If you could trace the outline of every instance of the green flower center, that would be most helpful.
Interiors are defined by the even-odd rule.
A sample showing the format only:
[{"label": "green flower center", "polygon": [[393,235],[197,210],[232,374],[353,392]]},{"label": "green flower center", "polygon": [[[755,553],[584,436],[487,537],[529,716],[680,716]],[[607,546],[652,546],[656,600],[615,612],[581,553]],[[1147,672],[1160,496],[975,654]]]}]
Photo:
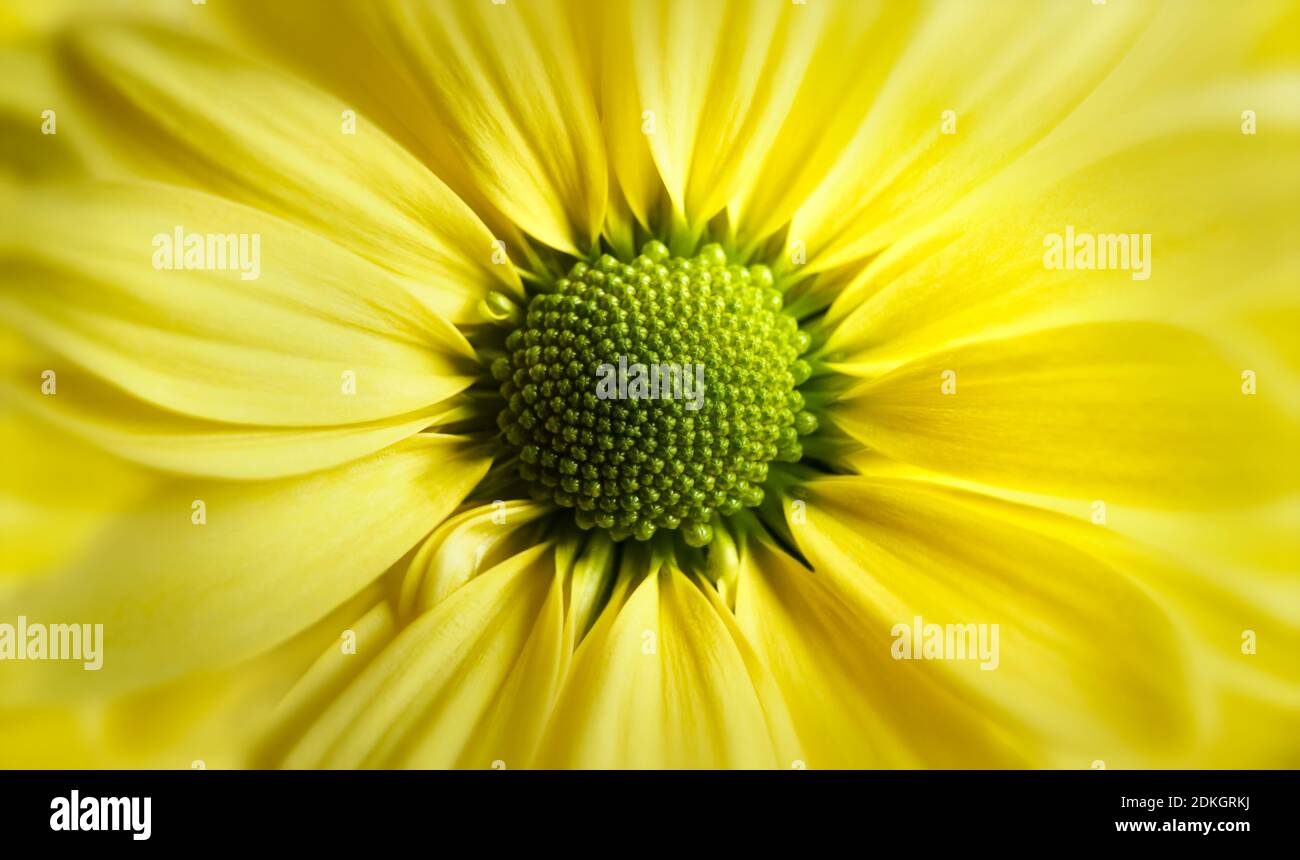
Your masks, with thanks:
[{"label": "green flower center", "polygon": [[519,455],[519,472],[536,497],[573,509],[579,526],[604,528],[615,538],[650,539],[659,529],[678,530],[691,546],[703,546],[712,539],[714,515],[728,516],[761,503],[770,460],[797,461],[803,455],[799,438],[818,426],[796,387],[809,377],[810,366],[800,358],[811,340],[782,309],[783,301],[768,267],[730,264],[720,246],[708,245],[692,258],[672,257],[664,244],[650,241],[630,263],[604,254],[594,264],[578,263],[550,289],[532,298],[523,319],[506,340],[508,356],[496,359],[491,369],[507,404],[497,423]]}]

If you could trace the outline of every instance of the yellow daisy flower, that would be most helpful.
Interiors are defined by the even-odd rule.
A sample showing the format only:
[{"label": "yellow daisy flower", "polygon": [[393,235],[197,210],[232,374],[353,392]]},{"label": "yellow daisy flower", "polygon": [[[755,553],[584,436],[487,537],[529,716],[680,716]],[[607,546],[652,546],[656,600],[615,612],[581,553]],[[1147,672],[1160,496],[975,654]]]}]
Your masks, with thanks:
[{"label": "yellow daisy flower", "polygon": [[1300,604],[1296,443],[1300,258],[1300,6],[1293,2],[1025,2],[389,0],[5,5],[0,11],[1,430],[7,455],[0,481],[0,765],[47,767],[1300,767]]}]

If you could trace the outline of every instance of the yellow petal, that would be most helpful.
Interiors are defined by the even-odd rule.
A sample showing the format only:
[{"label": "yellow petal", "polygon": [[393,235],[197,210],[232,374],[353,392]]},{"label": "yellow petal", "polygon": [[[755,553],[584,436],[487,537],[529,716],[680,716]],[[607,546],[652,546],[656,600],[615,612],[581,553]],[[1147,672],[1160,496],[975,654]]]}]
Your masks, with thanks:
[{"label": "yellow petal", "polygon": [[[297,223],[387,270],[435,311],[456,322],[474,321],[476,305],[491,288],[522,296],[522,287],[512,266],[493,264],[493,236],[466,204],[422,164],[345,103],[292,78],[265,69],[206,42],[165,29],[94,26],[74,31],[61,54],[68,86],[82,92],[96,90],[94,122],[76,129],[79,135],[99,138],[103,147],[127,152],[141,174],[209,191]],[[219,93],[220,109],[213,109],[212,93]]]},{"label": "yellow petal", "polygon": [[1170,507],[1221,507],[1277,495],[1294,483],[1287,447],[1296,431],[1279,406],[1280,391],[1267,396],[1243,394],[1241,372],[1247,358],[1227,356],[1210,341],[1183,330],[1155,323],[1113,323],[1084,324],[966,345],[918,359],[859,386],[835,412],[837,422],[861,442],[890,457],[930,469],[993,484],[1086,500],[1134,502]]},{"label": "yellow petal", "polygon": [[403,630],[310,728],[284,760],[288,767],[525,767],[530,761],[559,681],[563,647],[563,589],[551,546],[542,544],[509,559],[468,582]]},{"label": "yellow petal", "polygon": [[633,217],[644,228],[658,227],[668,206],[665,189],[649,145],[650,132],[657,132],[658,115],[644,106],[637,92],[635,58],[628,48],[633,38],[627,3],[596,4],[593,13],[578,24],[580,38],[585,36],[599,65],[592,71],[591,88],[600,95],[601,119],[611,177],[605,231],[612,234],[611,241],[633,251]]},{"label": "yellow petal", "polygon": [[[442,129],[443,121],[405,66],[405,56],[389,49],[389,39],[383,35],[384,15],[371,13],[370,5],[353,1],[336,3],[329,16],[319,14],[312,0],[286,0],[270,5],[252,0],[229,0],[209,7],[212,34],[221,36],[238,50],[288,70],[330,92],[357,113],[359,133],[369,125],[381,130],[422,162],[467,203],[511,253],[521,258],[527,255],[526,241],[512,221],[492,204],[462,163],[456,147],[449,146]],[[346,64],[338,61],[343,55],[350,59]]]},{"label": "yellow petal", "polygon": [[[1277,741],[1289,731],[1290,715],[1300,698],[1300,665],[1291,657],[1300,647],[1300,591],[1293,573],[1299,515],[1295,501],[1264,506],[1200,513],[1151,511],[1122,505],[1109,505],[1099,512],[1090,502],[1058,499],[975,484],[917,470],[872,463],[873,475],[892,474],[944,485],[946,492],[957,486],[1016,503],[999,507],[1004,523],[1074,547],[1136,582],[1181,629],[1186,664],[1196,666],[1195,678],[1202,687],[1200,729],[1194,744],[1181,751],[1171,766],[1272,766],[1291,744]],[[1134,763],[1110,762],[1121,767]]]},{"label": "yellow petal", "polygon": [[310,476],[252,483],[176,480],[121,515],[101,539],[69,565],[20,581],[0,594],[0,618],[24,614],[36,622],[104,624],[103,669],[90,672],[70,663],[15,663],[10,701],[33,701],[144,687],[204,667],[229,665],[277,644],[325,615],[387,569],[459,503],[486,471],[489,461],[480,449],[455,436],[416,436],[366,459]]},{"label": "yellow petal", "polygon": [[[794,8],[787,38],[790,47],[812,46],[811,54],[803,57],[804,66],[782,72],[800,80],[798,90],[782,115],[770,98],[761,102],[771,115],[766,121],[780,121],[780,131],[767,147],[758,166],[747,160],[745,169],[736,174],[737,188],[728,208],[741,245],[750,247],[784,227],[807,198],[833,168],[877,98],[899,55],[905,50],[925,6],[911,3],[848,2],[808,4]],[[745,159],[753,158],[754,146],[741,141]],[[775,43],[770,52],[777,55],[783,48]]]},{"label": "yellow petal", "polygon": [[[92,160],[101,161],[91,140],[85,136],[65,133],[70,126],[77,127],[81,106],[70,103],[71,92],[59,78],[54,60],[44,46],[25,42],[21,44],[0,46],[0,140],[0,182],[15,184],[36,180],[66,180],[87,171]],[[0,20],[0,39],[5,25]]]},{"label": "yellow petal", "polygon": [[91,446],[7,410],[0,414],[0,450],[7,451],[0,474],[0,583],[53,567],[82,551],[112,525],[116,513],[153,491],[160,477],[132,466]]},{"label": "yellow petal", "polygon": [[736,621],[776,680],[790,710],[807,768],[984,767],[1033,765],[1007,728],[977,711],[969,710],[958,693],[940,680],[891,660],[880,620],[871,606],[845,587],[835,571],[808,570],[786,552],[756,537],[742,549],[736,608]]},{"label": "yellow petal", "polygon": [[[472,206],[475,194],[537,239],[562,251],[586,251],[599,233],[606,203],[607,169],[596,106],[572,28],[567,24],[573,10],[557,2],[447,4],[440,6],[391,0],[339,4],[324,27],[313,24],[313,40],[302,44],[303,19],[321,18],[315,5],[240,3],[232,8],[242,36],[259,44],[277,59],[288,56],[318,78],[366,100],[392,126],[405,129],[416,152]],[[339,64],[339,52],[358,57],[358,63]]]},{"label": "yellow petal", "polygon": [[[1300,143],[1300,75],[1255,76],[1142,110],[1107,104],[1058,128],[1035,152],[931,222],[886,250],[837,296],[827,315],[830,349],[842,363],[877,367],[966,341],[1097,319],[1175,321],[1251,349],[1252,367],[1263,375],[1297,353],[1284,325],[1300,308],[1293,286],[1300,277],[1300,257],[1290,240],[1300,228],[1300,162],[1293,156]],[[1068,236],[1104,243],[1108,256],[1119,251],[1118,265],[1099,270],[1061,267],[1076,260],[1064,248]],[[1248,103],[1268,128],[1254,136],[1241,134],[1239,115]],[[1274,333],[1261,344],[1257,331]]]},{"label": "yellow petal", "polygon": [[90,5],[79,0],[49,0],[39,3],[31,3],[24,0],[1,0],[0,5],[0,39],[26,37],[55,30],[65,25],[89,18],[137,18],[153,21],[170,21],[180,25],[189,21],[198,22],[202,20],[198,16],[208,10],[191,8],[194,4],[182,4],[166,0],[104,0]]},{"label": "yellow petal", "polygon": [[[268,766],[280,761],[319,716],[383,651],[401,629],[391,601],[381,591],[376,598],[374,587],[348,603],[348,608],[369,594],[369,607],[359,615],[354,614],[335,626],[333,638],[325,644],[313,663],[296,678],[292,686],[275,705],[266,730],[258,741],[254,754],[260,766]],[[339,615],[341,609],[330,617]]]},{"label": "yellow petal", "polygon": [[[593,626],[611,595],[616,579],[616,545],[603,531],[593,530],[571,562],[570,595],[568,608],[569,618],[567,625],[574,639],[580,641]],[[572,545],[562,540],[557,549],[561,554]],[[558,562],[565,565],[565,560],[561,557]]]},{"label": "yellow petal", "polygon": [[871,629],[872,648],[890,656],[919,616],[924,624],[991,625],[998,624],[998,646],[991,659],[897,660],[882,667],[874,687],[888,691],[921,689],[923,684],[946,685],[964,703],[947,709],[910,733],[909,742],[922,755],[929,749],[942,761],[948,733],[977,713],[1011,730],[1024,757],[1036,766],[1086,767],[1096,759],[1151,763],[1185,757],[1195,747],[1200,696],[1194,669],[1186,663],[1179,632],[1165,610],[1127,576],[1077,549],[1016,520],[1027,512],[1017,506],[973,494],[902,480],[836,477],[806,481],[807,519],[790,529],[815,570]]},{"label": "yellow petal", "polygon": [[[633,134],[643,134],[673,205],[695,231],[725,206],[745,177],[755,171],[786,117],[812,53],[816,50],[825,14],[820,7],[798,8],[788,4],[701,2],[635,2],[622,14],[612,14],[608,36],[635,76],[606,99],[622,110],[610,119],[622,125],[613,133],[612,146],[631,141]],[[643,197],[645,181],[631,156],[617,156],[614,163],[630,201]]]},{"label": "yellow petal", "polygon": [[[70,365],[53,354],[30,354],[0,375],[0,399],[26,411],[34,431],[47,433],[52,425],[131,461],[173,473],[239,479],[272,479],[331,467],[365,456],[424,429],[465,415],[467,407],[448,401],[393,418],[334,427],[303,427],[293,428],[224,424],[167,412],[126,395],[77,365]],[[42,394],[46,372],[57,367],[54,396]]]},{"label": "yellow petal", "polygon": [[614,768],[789,768],[802,758],[778,690],[715,593],[667,567],[645,577],[621,605],[611,602],[578,650],[544,741],[540,764],[545,767]]},{"label": "yellow petal", "polygon": [[[935,218],[957,200],[1018,157],[1058,123],[1122,61],[1152,14],[1152,7],[1113,3],[1104,9],[1088,4],[1001,3],[991,6],[952,1],[929,6],[908,37],[908,45],[885,78],[868,77],[868,86],[876,86],[869,111],[832,169],[802,205],[791,225],[789,239],[806,243],[807,272],[822,271],[874,253]],[[955,133],[945,133],[945,119],[955,121]]]},{"label": "yellow petal", "polygon": [[[11,274],[0,288],[0,306],[8,322],[22,333],[138,397],[165,408],[212,420],[276,426],[341,425],[390,418],[433,405],[469,385],[473,372],[468,344],[451,325],[423,306],[382,270],[300,228],[245,207],[180,187],[92,185],[26,191],[9,202],[0,231],[0,253]],[[166,270],[163,251],[178,229],[188,236],[244,234],[243,268]]]},{"label": "yellow petal", "polygon": [[257,750],[277,703],[312,664],[312,660],[328,642],[337,650],[340,632],[356,616],[358,601],[375,600],[372,589],[366,592],[279,647],[228,668],[194,673],[163,685],[109,699],[0,710],[0,766],[7,768],[76,768],[227,769],[257,766]]},{"label": "yellow petal", "polygon": [[553,509],[549,506],[526,500],[510,500],[472,507],[449,518],[430,535],[413,558],[402,584],[400,606],[402,617],[412,617],[432,608],[480,572],[491,568],[522,551],[535,541],[536,531],[522,528]]}]

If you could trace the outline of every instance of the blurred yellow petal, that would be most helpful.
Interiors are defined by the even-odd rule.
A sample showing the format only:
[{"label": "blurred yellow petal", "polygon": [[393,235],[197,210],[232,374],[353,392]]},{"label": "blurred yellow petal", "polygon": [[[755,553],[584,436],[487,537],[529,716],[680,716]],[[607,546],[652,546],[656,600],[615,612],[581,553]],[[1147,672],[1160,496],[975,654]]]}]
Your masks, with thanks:
[{"label": "blurred yellow petal", "polygon": [[[379,268],[298,227],[228,201],[179,187],[96,184],[26,191],[9,202],[0,232],[0,253],[11,274],[0,288],[0,309],[15,329],[142,399],[171,410],[213,420],[275,426],[340,425],[391,418],[435,404],[469,385],[474,369],[468,344],[452,326],[423,306]],[[200,236],[241,234],[245,255],[224,269],[155,269],[176,231]]]},{"label": "blurred yellow petal", "polygon": [[836,571],[809,571],[782,550],[761,539],[751,539],[743,550],[736,606],[737,622],[778,683],[793,720],[808,768],[973,767],[1028,766],[1029,760],[1011,732],[991,718],[969,708],[957,691],[916,664],[897,664],[890,658],[887,639],[870,603],[859,599],[855,590],[845,588]]},{"label": "blurred yellow petal", "polygon": [[6,452],[0,474],[0,580],[7,588],[12,578],[49,568],[82,551],[112,525],[117,513],[153,491],[160,477],[130,465],[85,443],[81,443],[6,409],[0,416],[0,450]]},{"label": "blurred yellow petal", "polygon": [[[1223,340],[1237,339],[1252,352],[1252,367],[1263,374],[1297,351],[1284,323],[1300,309],[1294,286],[1300,278],[1300,256],[1292,239],[1300,229],[1300,160],[1300,76],[1256,76],[1141,110],[1090,111],[1087,123],[1073,117],[1030,156],[881,254],[837,296],[827,315],[828,349],[842,363],[875,367],[967,341],[1096,319],[1177,321]],[[1067,234],[1120,238],[1118,266],[1107,270],[1048,267],[1051,242],[1065,243]],[[1248,103],[1268,125],[1258,136],[1241,134],[1239,114]],[[1251,331],[1271,321],[1279,330],[1264,344]]]},{"label": "blurred yellow petal", "polygon": [[310,727],[283,762],[290,767],[456,767],[488,769],[499,761],[509,768],[526,766],[532,756],[558,683],[563,657],[563,588],[551,545],[542,544],[509,559],[468,582],[406,627]]},{"label": "blurred yellow petal", "polygon": [[12,702],[54,700],[74,695],[136,689],[206,667],[230,665],[287,639],[348,599],[395,562],[460,502],[488,468],[486,453],[462,439],[448,436],[416,436],[366,459],[310,476],[252,483],[176,480],[121,514],[98,542],[65,567],[24,579],[0,593],[0,618],[23,614],[37,622],[104,624],[103,669],[85,672],[79,663],[12,663],[8,696]]},{"label": "blurred yellow petal", "polygon": [[172,0],[98,0],[92,4],[81,0],[43,0],[39,4],[24,0],[1,0],[0,5],[0,39],[7,37],[27,37],[56,30],[65,25],[89,19],[134,18],[146,21],[167,21],[180,26],[201,24],[204,9],[193,9],[194,3],[177,3]]},{"label": "blurred yellow petal", "polygon": [[[48,432],[50,424],[136,463],[173,473],[237,479],[271,479],[332,467],[367,455],[431,426],[465,415],[467,407],[447,401],[410,413],[376,421],[332,427],[268,427],[207,421],[161,410],[112,388],[77,365],[69,365],[51,353],[43,359],[32,354],[0,375],[0,401],[15,404],[32,415],[34,424]],[[45,371],[57,367],[55,379],[57,390],[53,397],[42,394]]]},{"label": "blurred yellow petal", "polygon": [[[142,173],[215,193],[289,220],[326,237],[390,272],[434,310],[455,322],[474,321],[476,304],[492,288],[523,296],[514,267],[493,264],[493,236],[472,211],[419,161],[337,99],[283,75],[271,72],[206,43],[168,30],[98,26],[81,29],[68,36],[61,54],[69,86],[79,91],[99,90],[93,127],[76,132],[101,137],[105,146],[130,152]],[[219,99],[222,110],[210,110],[213,98]]]},{"label": "blurred yellow petal", "polygon": [[645,576],[622,604],[609,606],[580,646],[551,721],[539,764],[544,767],[623,768],[789,768],[802,757],[776,686],[716,595],[675,569],[666,568]]},{"label": "blurred yellow petal", "polygon": [[97,156],[97,148],[84,136],[58,133],[61,123],[64,130],[77,123],[78,106],[69,103],[71,93],[59,79],[54,61],[49,52],[35,44],[0,45],[0,183],[19,183],[31,181],[66,180],[87,170],[89,162],[105,160]]},{"label": "blurred yellow petal", "polygon": [[366,667],[375,661],[401,629],[392,602],[382,597],[376,602],[370,589],[330,617],[334,617],[368,595],[372,604],[361,614],[335,626],[336,636],[327,643],[311,665],[296,678],[292,686],[275,705],[269,718],[270,724],[259,739],[253,752],[259,766],[277,763],[310,726]]},{"label": "blurred yellow petal", "polygon": [[[368,0],[332,6],[333,19],[316,40],[299,44],[303,19],[321,17],[315,4],[280,4],[268,14],[263,3],[236,4],[232,10],[244,38],[269,45],[272,56],[292,55],[314,75],[375,102],[393,125],[404,126],[435,173],[474,205],[470,189],[538,240],[563,251],[586,251],[601,229],[606,200],[607,169],[594,94],[588,85],[566,7],[554,2],[435,4]],[[337,79],[355,51],[373,51],[390,71],[367,90]],[[364,56],[355,65],[363,80],[377,71]]]},{"label": "blurred yellow petal", "polygon": [[1180,329],[1153,323],[1088,323],[972,344],[920,358],[858,386],[835,411],[836,421],[861,442],[888,456],[927,468],[994,484],[1089,500],[1128,501],[1171,507],[1219,507],[1278,494],[1294,483],[1294,471],[1282,468],[1297,431],[1279,407],[1280,392],[1266,397],[1242,393],[1242,360],[1233,361],[1208,340]]},{"label": "blurred yellow petal", "polygon": [[328,641],[336,642],[361,603],[374,600],[374,593],[360,595],[289,641],[230,668],[194,673],[157,687],[109,699],[10,709],[0,712],[0,768],[79,768],[229,769],[257,766],[253,755],[278,704]]},{"label": "blurred yellow petal", "polygon": [[877,252],[930,220],[1020,156],[1075,108],[1122,60],[1136,42],[1153,10],[1138,4],[1046,4],[1032,0],[991,5],[952,2],[930,5],[874,98],[871,108],[834,168],[802,204],[791,225],[789,238],[806,243],[807,273],[828,269]]},{"label": "blurred yellow petal", "polygon": [[[882,668],[885,689],[916,687],[915,673],[948,686],[967,703],[935,725],[936,729],[976,711],[1014,732],[1018,746],[1031,761],[1058,767],[1085,767],[1094,759],[1126,758],[1150,766],[1193,745],[1198,721],[1195,680],[1186,673],[1182,640],[1165,610],[1128,577],[1067,543],[1015,522],[1016,507],[990,498],[909,481],[828,476],[806,482],[807,522],[791,529],[814,568],[870,625],[875,649],[890,654],[897,624],[911,628],[919,615],[925,624],[998,624],[996,668],[984,671],[979,660],[898,660]],[[921,750],[942,748],[936,738],[912,735]]]}]

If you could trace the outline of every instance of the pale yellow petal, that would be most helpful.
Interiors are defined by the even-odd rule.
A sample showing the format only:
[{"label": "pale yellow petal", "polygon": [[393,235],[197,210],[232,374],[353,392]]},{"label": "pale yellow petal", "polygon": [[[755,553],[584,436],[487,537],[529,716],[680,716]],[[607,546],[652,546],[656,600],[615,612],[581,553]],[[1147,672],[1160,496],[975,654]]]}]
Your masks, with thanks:
[{"label": "pale yellow petal", "polygon": [[611,603],[578,649],[544,742],[539,764],[546,767],[615,768],[789,768],[802,758],[777,688],[717,596],[679,571],[666,568],[644,577],[622,604]]},{"label": "pale yellow petal", "polygon": [[[609,101],[618,100],[620,112],[609,119],[624,125],[614,133],[613,146],[629,140],[633,132],[643,135],[674,207],[694,232],[725,206],[746,178],[756,169],[784,121],[824,25],[824,7],[800,8],[792,4],[739,2],[730,4],[719,0],[668,3],[633,0],[625,16],[611,15],[608,38],[626,55],[632,76]],[[630,200],[640,198],[646,181],[631,156],[617,156],[614,164]]]},{"label": "pale yellow petal", "polygon": [[[834,167],[865,116],[870,111],[926,9],[923,4],[850,0],[836,3],[809,3],[792,9],[789,45],[798,47],[800,39],[813,48],[803,67],[783,73],[801,79],[791,102],[779,106],[767,100],[763,108],[772,112],[769,122],[780,122],[779,132],[761,153],[761,164],[746,163],[746,169],[736,174],[737,187],[728,209],[737,233],[737,244],[747,249],[783,228],[816,187]],[[741,141],[741,148],[749,151],[747,159],[754,155],[748,141]]]},{"label": "pale yellow petal", "polygon": [[359,606],[376,598],[370,589],[281,646],[228,668],[194,673],[160,686],[108,699],[81,700],[65,704],[0,708],[0,766],[7,768],[136,768],[198,770],[245,768],[259,765],[259,750],[277,703],[305,672],[327,642],[338,643],[341,632],[355,616]]},{"label": "pale yellow petal", "polygon": [[777,682],[793,719],[807,768],[971,767],[1028,766],[1033,765],[1008,728],[969,708],[955,689],[930,674],[892,661],[878,616],[853,591],[843,588],[837,573],[806,569],[786,552],[761,539],[752,537],[742,549],[736,604],[736,620]]},{"label": "pale yellow petal", "polygon": [[[282,477],[332,467],[370,454],[421,430],[467,415],[468,407],[447,401],[410,413],[376,421],[332,427],[274,427],[229,424],[192,418],[162,410],[124,394],[77,365],[71,365],[54,354],[31,355],[7,368],[0,378],[0,401],[22,409],[35,432],[48,433],[52,425],[124,458],[171,473],[238,479],[265,479]],[[44,375],[57,367],[53,379]],[[52,381],[52,394],[43,393]]]},{"label": "pale yellow petal", "polygon": [[5,452],[0,470],[0,581],[9,584],[36,571],[54,567],[80,552],[110,528],[118,511],[152,492],[161,477],[128,464],[100,450],[6,409],[0,415],[0,449]]},{"label": "pale yellow petal", "polygon": [[[1268,376],[1276,365],[1295,367],[1297,352],[1284,324],[1300,307],[1293,285],[1300,279],[1300,257],[1291,238],[1300,230],[1300,164],[1294,154],[1300,143],[1300,74],[1240,79],[1142,110],[1118,106],[1090,111],[1092,122],[1070,121],[1016,165],[881,254],[836,297],[827,314],[828,348],[840,362],[877,369],[896,361],[971,340],[1096,319],[1169,321],[1194,327],[1221,340],[1236,339],[1251,351],[1251,368]],[[1249,104],[1267,126],[1256,135],[1242,135],[1241,106]]]},{"label": "pale yellow petal", "polygon": [[[1015,503],[999,505],[1000,516],[1008,527],[1022,528],[1077,549],[1126,576],[1152,596],[1181,631],[1186,665],[1195,666],[1199,730],[1168,764],[1172,766],[1273,766],[1296,753],[1296,744],[1285,741],[1300,694],[1300,664],[1292,658],[1300,647],[1300,585],[1293,574],[1300,510],[1295,501],[1205,513],[1151,511],[1127,505],[1098,506],[1096,501],[1065,500],[959,480],[875,459],[861,464],[874,476],[908,477],[909,481],[943,484],[943,491],[965,490]],[[1136,762],[1111,762],[1123,768]]]},{"label": "pale yellow petal", "polygon": [[67,130],[81,137],[94,136],[103,148],[124,152],[141,174],[219,194],[297,223],[387,270],[435,311],[456,322],[476,320],[476,305],[491,288],[522,296],[522,287],[512,266],[493,264],[493,236],[471,209],[417,159],[345,103],[291,77],[265,69],[208,43],[161,28],[93,26],[73,31],[60,53],[68,88],[95,93],[93,121]]},{"label": "pale yellow petal", "polygon": [[1241,373],[1249,358],[1227,354],[1207,339],[1181,329],[1150,323],[1114,323],[1077,325],[967,345],[925,356],[858,386],[833,412],[836,421],[861,442],[885,455],[929,469],[989,483],[1079,499],[1148,504],[1176,508],[1213,508],[1273,497],[1294,486],[1296,475],[1291,449],[1297,430],[1280,405],[1284,393],[1244,394]]},{"label": "pale yellow petal", "polygon": [[465,584],[405,628],[313,724],[283,762],[290,767],[525,767],[529,763],[558,685],[563,656],[563,588],[551,545],[542,544],[507,560]]},{"label": "pale yellow petal", "polygon": [[[806,243],[807,272],[820,271],[872,254],[929,221],[960,197],[1018,157],[1073,109],[1114,67],[1134,43],[1151,11],[1136,4],[1113,4],[1101,10],[1088,4],[1000,3],[990,6],[956,2],[929,6],[873,102],[870,110],[834,168],[801,206],[790,228],[790,240]],[[945,111],[955,122],[956,133],[944,134]]]},{"label": "pale yellow petal", "polygon": [[[433,405],[467,386],[477,371],[467,342],[451,325],[418,302],[386,272],[331,243],[277,218],[209,195],[174,186],[92,184],[24,191],[5,204],[0,250],[10,275],[0,287],[0,308],[13,328],[138,397],[164,408],[212,420],[276,426],[343,425],[395,417]],[[224,268],[166,269],[165,249],[178,230],[212,251],[211,261],[221,261],[218,249],[205,238],[235,236],[247,253]],[[191,262],[208,264],[207,253]]]},{"label": "pale yellow petal", "polygon": [[[334,6],[328,25],[311,21],[312,39],[302,40],[304,20],[322,17],[315,5],[240,3],[232,8],[241,36],[259,44],[271,57],[290,60],[339,91],[364,99],[443,180],[474,206],[481,199],[537,239],[562,251],[586,251],[600,231],[606,200],[607,168],[596,105],[569,20],[574,11],[559,2],[427,4],[397,0],[355,0]],[[356,61],[341,64],[339,53]]]},{"label": "pale yellow petal", "polygon": [[7,694],[11,701],[40,701],[141,688],[206,667],[230,665],[286,640],[348,599],[404,555],[463,498],[486,471],[490,460],[480,448],[454,436],[415,436],[366,459],[308,476],[261,482],[174,480],[122,513],[100,539],[71,562],[36,577],[26,577],[0,592],[0,618],[23,614],[38,622],[103,624],[103,668],[91,672],[71,663],[14,663]]},{"label": "pale yellow petal", "polygon": [[[401,629],[391,601],[383,593],[377,596],[370,591],[349,602],[348,608],[369,594],[371,603],[365,611],[336,625],[334,638],[326,643],[314,662],[294,680],[292,687],[276,702],[268,720],[268,727],[258,740],[254,752],[258,765],[272,765],[280,761],[312,724],[365,668],[376,660]],[[338,616],[342,609],[330,616]]]},{"label": "pale yellow petal", "polygon": [[403,618],[418,615],[435,606],[476,575],[521,552],[536,540],[536,530],[523,528],[552,510],[550,506],[527,500],[503,500],[469,508],[449,518],[430,535],[413,558],[403,580],[399,605]]},{"label": "pale yellow petal", "polygon": [[1075,547],[1017,521],[1019,507],[973,494],[908,481],[837,477],[806,481],[807,518],[790,528],[813,567],[873,630],[873,647],[890,656],[919,616],[923,624],[986,625],[986,637],[998,624],[998,647],[977,659],[894,659],[880,667],[882,688],[920,690],[923,683],[945,684],[966,703],[911,734],[908,742],[941,756],[951,722],[969,720],[971,711],[1013,731],[1023,756],[1038,766],[1087,767],[1092,760],[1122,758],[1136,766],[1178,760],[1197,744],[1201,696],[1193,666],[1188,665],[1179,629],[1164,608],[1125,574]]}]

